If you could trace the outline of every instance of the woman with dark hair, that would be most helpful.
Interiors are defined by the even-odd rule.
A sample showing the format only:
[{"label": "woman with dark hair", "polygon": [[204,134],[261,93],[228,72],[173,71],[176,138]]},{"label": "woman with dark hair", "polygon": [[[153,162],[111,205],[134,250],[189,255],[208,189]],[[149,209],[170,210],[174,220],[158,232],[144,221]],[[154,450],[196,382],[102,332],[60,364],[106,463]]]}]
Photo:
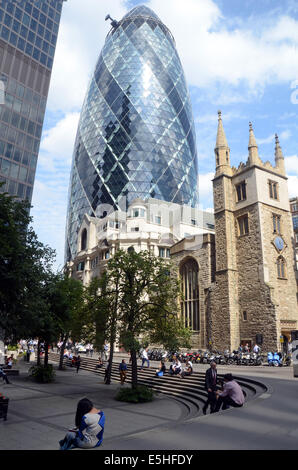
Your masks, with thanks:
[{"label": "woman with dark hair", "polygon": [[78,402],[75,420],[76,428],[69,430],[64,439],[59,442],[60,446],[60,450],[66,450],[77,447],[82,448],[91,448],[100,446],[103,440],[104,427],[105,423],[105,416],[103,412],[95,408],[90,400],[85,397]]}]

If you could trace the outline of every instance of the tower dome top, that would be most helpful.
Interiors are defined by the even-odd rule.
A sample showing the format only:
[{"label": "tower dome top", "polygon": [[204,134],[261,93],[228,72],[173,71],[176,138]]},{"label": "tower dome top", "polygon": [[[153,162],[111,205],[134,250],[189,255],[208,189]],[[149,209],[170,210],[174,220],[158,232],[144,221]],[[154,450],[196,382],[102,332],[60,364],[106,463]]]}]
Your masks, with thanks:
[{"label": "tower dome top", "polygon": [[154,13],[151,9],[144,5],[138,5],[128,12],[122,19],[124,19],[130,17],[150,17],[160,21],[159,17]]}]

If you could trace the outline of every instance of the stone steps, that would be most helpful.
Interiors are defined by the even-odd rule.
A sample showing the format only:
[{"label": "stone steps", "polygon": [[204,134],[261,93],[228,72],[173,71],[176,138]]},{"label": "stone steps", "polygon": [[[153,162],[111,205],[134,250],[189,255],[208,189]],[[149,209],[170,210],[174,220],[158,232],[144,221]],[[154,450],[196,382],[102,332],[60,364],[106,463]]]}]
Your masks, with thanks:
[{"label": "stone steps", "polygon": [[[205,389],[205,372],[193,372],[192,376],[188,376],[183,379],[176,376],[171,376],[166,373],[163,377],[155,377],[155,368],[145,368],[141,370],[138,365],[138,383],[150,387],[155,391],[166,395],[179,402],[184,408],[184,419],[197,416],[202,414],[202,408],[207,398],[207,393]],[[241,386],[245,396],[246,402],[267,391],[266,386],[261,383],[251,379],[233,376]],[[99,369],[94,368],[99,363],[97,359],[83,357],[81,361],[80,369],[89,371],[104,377],[106,365]],[[111,378],[113,382],[120,382],[119,367],[120,362],[113,362]],[[59,355],[55,353],[49,353],[49,360],[55,362],[59,362]],[[131,384],[131,366],[129,363],[128,366],[126,382]],[[64,365],[70,367],[70,362],[64,359]],[[222,378],[224,374],[218,374],[218,378]]]}]

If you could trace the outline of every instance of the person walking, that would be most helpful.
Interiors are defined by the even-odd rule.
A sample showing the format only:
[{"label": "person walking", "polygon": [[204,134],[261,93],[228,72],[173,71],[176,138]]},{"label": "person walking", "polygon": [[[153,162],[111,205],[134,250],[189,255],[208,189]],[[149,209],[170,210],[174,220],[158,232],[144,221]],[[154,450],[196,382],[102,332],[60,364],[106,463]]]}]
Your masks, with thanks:
[{"label": "person walking", "polygon": [[202,410],[203,410],[203,414],[206,415],[207,409],[210,404],[210,413],[214,413],[215,412],[216,402],[217,380],[217,373],[216,362],[211,360],[210,367],[206,372],[205,377],[205,388],[208,393],[208,397]]},{"label": "person walking", "polygon": [[104,344],[103,352],[105,360],[106,362],[108,358],[108,351],[109,347],[108,349],[108,344]]},{"label": "person walking", "polygon": [[81,364],[81,359],[79,354],[76,360],[76,365],[75,363],[76,367],[76,371],[78,374]]},{"label": "person walking", "polygon": [[5,380],[6,384],[10,384],[12,382],[9,382],[7,375],[0,366],[0,377],[4,378],[3,379],[4,382]]},{"label": "person walking", "polygon": [[150,365],[150,364],[148,356],[148,347],[144,349],[142,353],[142,364],[141,369],[143,369],[144,363],[147,362],[147,366],[149,369]]},{"label": "person walking", "polygon": [[119,366],[120,377],[121,385],[124,385],[125,379],[126,381],[127,369],[127,365],[124,359],[123,359]]}]

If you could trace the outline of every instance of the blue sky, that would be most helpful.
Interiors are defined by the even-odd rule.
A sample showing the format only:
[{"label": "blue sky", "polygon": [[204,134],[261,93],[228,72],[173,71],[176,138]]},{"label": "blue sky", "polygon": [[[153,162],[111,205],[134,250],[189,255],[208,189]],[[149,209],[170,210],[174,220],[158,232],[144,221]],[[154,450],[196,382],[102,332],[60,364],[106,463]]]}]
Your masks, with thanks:
[{"label": "blue sky", "polygon": [[274,163],[274,133],[278,133],[285,158],[289,181],[289,196],[297,196],[298,183],[298,8],[296,0],[184,0],[154,0],[142,1],[108,0],[70,0],[64,3],[49,94],[32,201],[33,226],[40,240],[58,251],[56,267],[62,267],[64,260],[64,243],[69,177],[73,148],[80,111],[89,80],[109,29],[109,23],[104,21],[106,13],[119,20],[129,9],[138,4],[146,4],[155,11],[174,35],[189,87],[196,129],[199,166],[199,191],[201,207],[208,209],[213,207],[211,181],[214,170],[214,148],[217,124],[217,110],[221,110],[226,134],[231,151],[231,164],[237,166],[242,161],[246,161],[248,153],[248,122],[252,121],[262,160]]}]

